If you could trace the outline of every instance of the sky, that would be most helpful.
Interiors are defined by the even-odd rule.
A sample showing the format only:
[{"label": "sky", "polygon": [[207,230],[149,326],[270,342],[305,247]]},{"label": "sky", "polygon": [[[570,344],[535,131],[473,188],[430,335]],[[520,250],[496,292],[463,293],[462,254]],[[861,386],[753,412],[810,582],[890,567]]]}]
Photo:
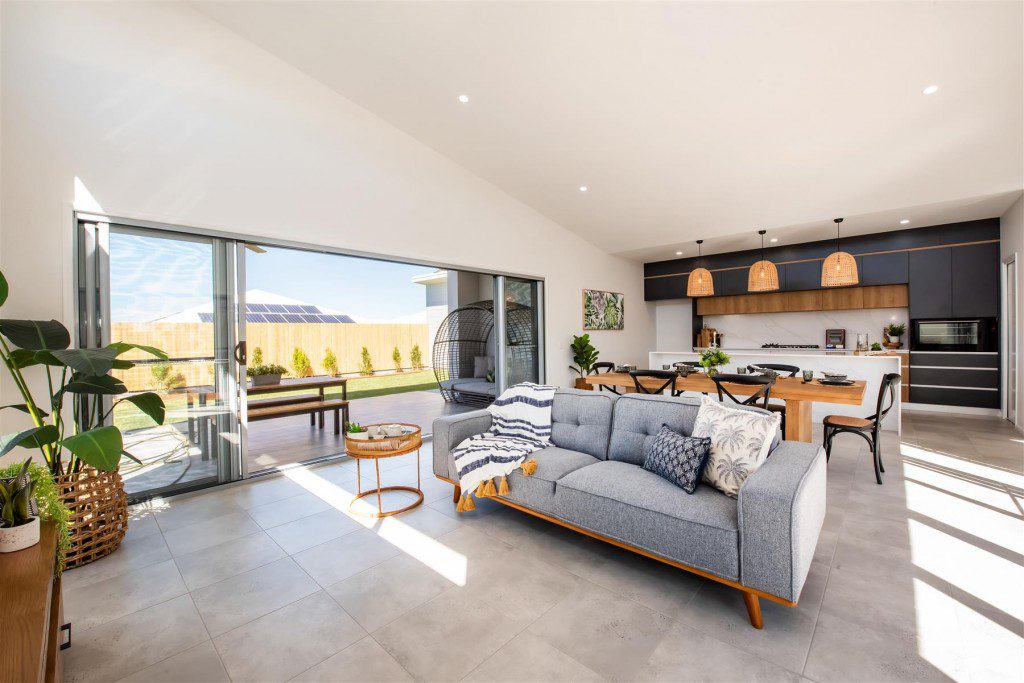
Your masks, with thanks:
[{"label": "sky", "polygon": [[[425,288],[411,281],[412,276],[434,272],[434,268],[287,249],[265,247],[266,253],[246,252],[246,289],[262,289],[357,318],[385,321],[423,311],[425,303]],[[208,303],[212,300],[212,245],[207,242],[112,233],[110,239],[111,318],[116,322],[147,321],[173,314],[183,309]]]}]

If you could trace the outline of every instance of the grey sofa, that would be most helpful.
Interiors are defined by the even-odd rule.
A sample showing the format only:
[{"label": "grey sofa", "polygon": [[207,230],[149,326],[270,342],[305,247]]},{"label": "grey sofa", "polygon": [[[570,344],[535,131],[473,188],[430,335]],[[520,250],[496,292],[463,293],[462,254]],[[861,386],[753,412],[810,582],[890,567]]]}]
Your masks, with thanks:
[{"label": "grey sofa", "polygon": [[[642,447],[665,424],[679,433],[690,435],[699,406],[699,400],[658,395],[615,395],[571,389],[558,389],[553,402],[551,446],[532,454],[539,466],[529,478],[517,469],[509,478],[510,492],[496,500],[556,523],[742,590],[752,625],[761,629],[759,596],[794,607],[807,576],[825,512],[826,473],[824,451],[815,444],[775,440],[767,461],[746,480],[736,500],[702,483],[692,495],[642,468]],[[469,436],[485,432],[491,425],[490,412],[480,410],[436,419],[433,424],[433,468],[436,476],[456,485],[454,501],[460,496],[451,450]]]}]

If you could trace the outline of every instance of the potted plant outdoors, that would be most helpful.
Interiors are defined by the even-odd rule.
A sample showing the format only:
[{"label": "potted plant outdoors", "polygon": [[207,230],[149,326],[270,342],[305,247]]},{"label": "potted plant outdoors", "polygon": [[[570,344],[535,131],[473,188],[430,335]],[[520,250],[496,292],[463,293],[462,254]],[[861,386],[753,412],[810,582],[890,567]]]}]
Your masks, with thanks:
[{"label": "potted plant outdoors", "polygon": [[577,365],[568,368],[579,375],[575,382],[575,388],[580,389],[588,389],[589,387],[585,381],[585,377],[593,372],[593,366],[600,354],[590,342],[589,334],[585,334],[581,335],[574,335],[571,346],[573,361]]},{"label": "potted plant outdoors", "polygon": [[710,376],[717,374],[719,366],[727,365],[730,361],[730,357],[717,346],[713,345],[701,351],[699,364],[706,369],[706,373]]},{"label": "potted plant outdoors", "polygon": [[252,381],[253,386],[261,386],[279,384],[283,374],[287,374],[287,369],[280,365],[276,364],[265,364],[261,363],[256,365],[251,365],[247,367],[246,374]]},{"label": "potted plant outdoors", "polygon": [[33,496],[35,482],[28,477],[28,469],[31,463],[31,457],[25,461],[17,476],[0,481],[0,553],[14,552],[35,545],[40,540],[40,524]]},{"label": "potted plant outdoors", "polygon": [[[125,450],[120,428],[108,423],[117,405],[129,402],[159,425],[164,423],[166,409],[162,399],[154,392],[129,393],[123,381],[109,374],[113,370],[128,370],[136,365],[120,356],[134,349],[166,361],[168,356],[154,347],[118,342],[102,348],[72,349],[69,331],[57,320],[41,321],[0,319],[0,356],[24,402],[0,408],[17,410],[30,416],[33,427],[0,437],[0,457],[17,447],[38,448],[69,512],[71,543],[67,557],[68,567],[86,564],[117,549],[127,528],[127,497],[117,469],[122,456],[141,462]],[[42,372],[47,388],[44,401],[36,401],[25,377],[25,371]],[[0,272],[0,305],[6,302],[9,292],[8,283]],[[72,420],[65,419],[68,406]]]},{"label": "potted plant outdoors", "polygon": [[883,345],[887,348],[894,349],[898,349],[902,347],[901,337],[905,332],[906,327],[904,323],[891,323],[883,331]]}]

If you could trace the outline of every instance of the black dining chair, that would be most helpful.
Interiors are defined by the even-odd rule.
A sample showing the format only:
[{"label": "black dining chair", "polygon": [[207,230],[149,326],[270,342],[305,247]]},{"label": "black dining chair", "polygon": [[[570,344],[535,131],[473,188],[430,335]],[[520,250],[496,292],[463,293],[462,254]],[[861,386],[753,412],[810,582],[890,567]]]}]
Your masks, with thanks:
[{"label": "black dining chair", "polygon": [[[615,365],[613,362],[597,362],[591,366],[594,374],[605,374],[614,371]],[[619,390],[615,387],[610,385],[597,385],[597,390],[600,391],[606,389],[615,394],[620,394]]]},{"label": "black dining chair", "polygon": [[[802,370],[798,367],[793,365],[769,363],[748,366],[748,371],[752,372],[756,372],[756,368],[761,368],[773,370],[790,378],[794,377]],[[781,425],[782,433],[785,434],[786,420],[786,411],[784,403],[770,402],[766,408],[773,412],[779,413],[781,417]]]},{"label": "black dining chair", "polygon": [[[887,373],[883,377],[879,390],[875,413],[866,418],[840,415],[829,415],[824,418],[824,444],[827,462],[829,460],[832,442],[835,436],[841,433],[854,433],[865,439],[871,449],[877,485],[883,483],[881,475],[885,471],[881,455],[880,433],[882,421],[894,404],[897,390],[901,382],[901,375],[897,373]],[[889,404],[882,408],[887,398]]]},{"label": "black dining chair", "polygon": [[[770,393],[775,382],[774,378],[757,375],[718,373],[710,377],[717,387],[719,400],[723,401],[726,395],[734,402],[741,405],[760,407],[767,410]],[[731,393],[726,384],[753,386],[761,385],[762,387],[748,397],[743,398],[737,397]],[[761,406],[757,405],[760,400]]]},{"label": "black dining chair", "polygon": [[[670,390],[671,396],[679,396],[682,392],[676,390],[674,384],[679,375],[676,371],[652,370],[636,370],[629,373],[630,377],[633,379],[634,385],[638,393],[649,394],[662,394],[666,389]],[[659,380],[663,380],[663,384],[655,389],[650,389],[640,382],[640,378],[654,378]]]}]

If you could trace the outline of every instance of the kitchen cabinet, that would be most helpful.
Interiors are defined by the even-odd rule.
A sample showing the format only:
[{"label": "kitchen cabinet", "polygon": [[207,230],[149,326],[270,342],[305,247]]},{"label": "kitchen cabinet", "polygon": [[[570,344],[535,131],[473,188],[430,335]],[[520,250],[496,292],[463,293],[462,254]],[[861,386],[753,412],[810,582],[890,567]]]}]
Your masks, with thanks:
[{"label": "kitchen cabinet", "polygon": [[868,286],[860,288],[863,294],[863,308],[869,309],[874,308],[907,308],[909,303],[908,288],[907,284]]},{"label": "kitchen cabinet", "polygon": [[822,261],[818,260],[809,261],[788,263],[784,265],[786,287],[787,291],[810,290],[821,289],[821,271]]},{"label": "kitchen cabinet", "polygon": [[696,310],[698,315],[717,315],[859,309],[864,308],[890,308],[907,306],[907,285],[888,285],[882,286],[811,290],[788,292],[752,293],[740,295],[704,297],[696,299]]},{"label": "kitchen cabinet", "polygon": [[839,310],[860,309],[864,307],[863,290],[858,287],[847,287],[835,289],[823,289],[821,293],[822,301],[822,310]]},{"label": "kitchen cabinet", "polygon": [[999,313],[999,243],[987,243],[952,248],[951,257],[952,316],[957,317],[997,317]]},{"label": "kitchen cabinet", "polygon": [[909,310],[911,319],[920,319],[949,317],[953,315],[953,300],[951,280],[952,256],[952,247],[909,251]]},{"label": "kitchen cabinet", "polygon": [[733,269],[721,270],[713,272],[715,296],[725,296],[743,294],[747,292],[748,276],[749,270],[746,268],[735,268]]},{"label": "kitchen cabinet", "polygon": [[861,284],[866,286],[877,285],[902,284],[907,283],[909,278],[909,257],[907,251],[877,254],[870,254],[860,257],[862,266],[860,273]]}]

